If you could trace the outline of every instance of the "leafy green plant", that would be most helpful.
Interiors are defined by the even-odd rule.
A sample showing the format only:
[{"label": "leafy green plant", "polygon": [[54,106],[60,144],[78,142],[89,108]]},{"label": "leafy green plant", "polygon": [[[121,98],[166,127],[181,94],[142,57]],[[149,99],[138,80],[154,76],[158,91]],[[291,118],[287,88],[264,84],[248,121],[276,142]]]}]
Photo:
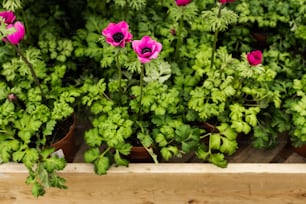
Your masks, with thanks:
[{"label": "leafy green plant", "polygon": [[[0,163],[12,162],[23,163],[28,170],[29,174],[25,183],[32,185],[32,194],[36,197],[44,195],[47,188],[51,187],[64,188],[68,188],[65,184],[66,180],[57,174],[58,170],[63,170],[66,165],[67,160],[54,154],[55,150],[52,144],[62,138],[67,132],[61,132],[62,136],[55,133],[59,125],[74,114],[77,104],[76,100],[81,94],[80,89],[74,86],[65,78],[69,68],[66,64],[71,56],[72,49],[72,43],[70,40],[63,38],[57,41],[51,38],[42,39],[36,43],[41,47],[35,47],[35,44],[27,48],[23,42],[13,43],[8,40],[8,36],[16,31],[15,29],[7,30],[3,21],[1,30],[2,38],[5,43],[3,47],[9,51],[7,56],[2,58],[2,65],[0,73],[0,111]],[[61,44],[56,44],[52,47],[55,42]]]}]

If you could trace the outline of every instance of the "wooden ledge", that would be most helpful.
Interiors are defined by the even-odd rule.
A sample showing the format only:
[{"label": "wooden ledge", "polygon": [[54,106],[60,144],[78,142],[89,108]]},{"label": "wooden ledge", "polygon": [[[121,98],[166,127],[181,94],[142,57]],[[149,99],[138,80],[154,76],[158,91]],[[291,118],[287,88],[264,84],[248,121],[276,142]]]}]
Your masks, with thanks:
[{"label": "wooden ledge", "polygon": [[60,175],[64,177],[67,181],[68,190],[64,190],[53,188],[47,189],[46,195],[37,199],[32,197],[31,190],[31,186],[25,184],[25,180],[28,174],[27,169],[21,164],[9,163],[0,165],[0,204],[14,204],[18,203],[27,204],[51,204],[55,203],[60,204],[81,204],[85,203],[96,204],[120,204],[125,203],[130,204],[189,204],[212,203],[228,203],[232,204],[241,203],[253,204],[264,203],[287,203],[304,204],[306,201],[306,164],[247,164],[237,163],[229,164],[227,168],[222,169],[211,164],[191,163],[162,163],[157,165],[153,164],[130,164],[129,168],[123,167],[114,167],[109,170],[107,175],[101,176],[95,175],[91,164],[77,163],[69,163]]},{"label": "wooden ledge", "polygon": [[[306,174],[306,164],[299,163],[297,164],[288,163],[284,164],[278,163],[273,164],[247,163],[235,163],[229,164],[227,168],[220,168],[216,166],[211,164],[191,163],[170,163],[150,164],[146,164],[143,163],[139,164],[130,164],[129,167],[113,167],[109,169],[108,174],[114,174],[139,173],[158,174],[163,173],[168,174],[182,174],[186,173],[191,174],[220,174],[261,173],[286,174]],[[61,173],[94,173],[93,166],[92,164],[80,163],[69,163],[66,167]],[[27,173],[27,170],[23,164],[12,163],[0,164],[0,173]]]}]

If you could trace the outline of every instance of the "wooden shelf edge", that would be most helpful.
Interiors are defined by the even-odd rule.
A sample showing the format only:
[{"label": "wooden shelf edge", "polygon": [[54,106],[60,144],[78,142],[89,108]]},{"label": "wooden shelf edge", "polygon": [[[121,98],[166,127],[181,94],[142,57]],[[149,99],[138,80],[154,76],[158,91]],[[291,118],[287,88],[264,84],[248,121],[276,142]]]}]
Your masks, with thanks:
[{"label": "wooden shelf edge", "polygon": [[[277,163],[273,164],[269,163],[233,163],[229,164],[227,168],[221,168],[211,164],[195,163],[170,163],[152,164],[142,163],[140,164],[130,164],[129,167],[113,167],[109,169],[108,174],[128,174],[132,173],[137,174],[182,174],[186,173],[193,174],[231,174],[250,173],[293,174],[306,174],[306,164],[300,163]],[[80,173],[87,174],[94,173],[93,166],[92,164],[80,163],[69,163],[61,173],[70,173]],[[7,173],[27,173],[27,170],[23,164],[11,163],[0,164],[0,174]]]}]

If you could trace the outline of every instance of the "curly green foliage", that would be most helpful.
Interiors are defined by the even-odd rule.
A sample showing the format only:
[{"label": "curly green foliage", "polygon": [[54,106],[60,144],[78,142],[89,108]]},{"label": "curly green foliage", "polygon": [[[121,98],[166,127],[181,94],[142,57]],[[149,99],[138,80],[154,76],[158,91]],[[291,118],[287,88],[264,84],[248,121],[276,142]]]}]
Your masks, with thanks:
[{"label": "curly green foliage", "polygon": [[305,10],[305,0],[292,0],[286,1],[276,0],[272,2],[268,0],[256,1],[252,1],[242,0],[236,5],[235,9],[240,16],[239,21],[241,23],[252,22],[257,22],[260,27],[276,27],[279,22],[289,23],[292,19],[291,18],[292,16],[296,18],[302,18],[303,14]]},{"label": "curly green foliage", "polygon": [[290,138],[294,146],[298,147],[306,143],[306,136],[305,132],[306,128],[306,113],[304,108],[306,103],[306,76],[305,74],[300,78],[302,79],[295,79],[293,82],[293,87],[292,87],[295,94],[292,98],[288,98],[286,101],[285,107],[287,107],[287,112],[291,117],[291,122],[293,123],[293,127],[290,132],[291,133],[291,137]]},{"label": "curly green foliage", "polygon": [[[182,109],[182,108],[179,103],[180,101],[178,97],[179,93],[175,88],[170,89],[164,84],[155,81],[150,83],[149,83],[145,86],[143,90],[143,94],[141,103],[143,112],[146,113],[153,112],[157,115],[175,114],[176,113]],[[131,92],[135,99],[130,101],[130,105],[132,110],[136,112],[137,112],[139,108],[139,104],[140,88],[139,86],[134,86],[131,88]]]},{"label": "curly green foliage", "polygon": [[73,45],[71,40],[65,39],[57,39],[53,34],[49,33],[50,34],[47,34],[44,40],[39,41],[39,46],[44,57],[44,60],[47,61],[52,60],[56,60],[60,62],[66,62],[67,60],[71,55],[73,50],[74,50]]},{"label": "curly green foliage", "polygon": [[189,108],[197,112],[201,120],[205,121],[216,120],[220,123],[227,123],[235,132],[247,134],[254,128],[262,125],[261,117],[266,118],[260,113],[273,108],[281,108],[281,91],[277,87],[273,88],[274,80],[276,76],[276,72],[271,69],[259,65],[255,67],[249,65],[244,54],[241,61],[231,57],[227,52],[225,48],[221,47],[217,52],[217,56],[215,64],[211,69],[208,59],[210,55],[209,50],[204,50],[197,55],[197,59],[194,66],[195,72],[204,79],[202,86],[198,86],[191,91],[191,97],[188,103]]},{"label": "curly green foliage", "polygon": [[2,4],[3,8],[5,8],[7,10],[16,11],[14,10],[18,9],[22,8],[22,1],[20,0],[3,0]]},{"label": "curly green foliage", "polygon": [[205,23],[206,25],[205,27],[209,28],[209,31],[214,31],[212,32],[221,31],[225,31],[228,27],[229,25],[234,24],[238,21],[238,16],[235,12],[230,10],[225,7],[220,10],[220,8],[218,7],[216,7],[211,10],[205,11],[202,12],[201,17]]}]

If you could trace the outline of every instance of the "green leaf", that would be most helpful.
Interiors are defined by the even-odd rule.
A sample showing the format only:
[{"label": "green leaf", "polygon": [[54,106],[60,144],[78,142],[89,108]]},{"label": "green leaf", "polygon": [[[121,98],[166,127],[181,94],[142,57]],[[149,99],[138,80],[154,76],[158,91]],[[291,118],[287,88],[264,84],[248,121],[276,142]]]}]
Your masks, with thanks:
[{"label": "green leaf", "polygon": [[108,169],[109,169],[110,165],[110,162],[108,157],[99,157],[94,163],[96,175],[97,174],[99,175],[106,174]]},{"label": "green leaf", "polygon": [[52,133],[56,124],[56,121],[55,120],[51,120],[47,122],[46,126],[43,130],[43,135],[48,136],[48,135],[52,135]]},{"label": "green leaf", "polygon": [[65,185],[66,181],[65,179],[59,176],[55,175],[53,175],[49,180],[50,186],[52,187],[56,187],[62,189],[67,189],[67,186]]},{"label": "green leaf", "polygon": [[115,151],[117,152],[115,153],[114,158],[116,165],[121,166],[128,166],[129,162],[128,160],[121,158],[119,151]]},{"label": "green leaf", "polygon": [[23,158],[25,154],[25,151],[16,151],[18,152],[14,152],[13,155],[13,161],[19,162],[22,161]]},{"label": "green leaf", "polygon": [[159,145],[161,147],[163,147],[167,145],[168,143],[164,135],[160,133],[156,135],[155,140]]},{"label": "green leaf", "polygon": [[227,166],[227,162],[224,158],[224,155],[220,153],[213,153],[212,155],[211,153],[208,160],[212,163],[220,167],[225,168]]},{"label": "green leaf", "polygon": [[187,153],[191,151],[193,147],[194,146],[186,142],[182,142],[182,151],[185,153]]},{"label": "green leaf", "polygon": [[150,136],[150,135],[142,133],[138,133],[137,136],[137,138],[141,141],[142,145],[145,145],[143,146],[148,147],[152,145],[153,144],[153,140]]},{"label": "green leaf", "polygon": [[218,133],[215,133],[211,134],[209,142],[209,147],[212,149],[218,150],[220,148],[221,140],[221,135]]},{"label": "green leaf", "polygon": [[86,162],[90,163],[94,161],[100,156],[100,152],[99,148],[92,148],[88,150],[84,153],[84,158],[85,162]]},{"label": "green leaf", "polygon": [[66,164],[66,162],[64,158],[59,158],[55,156],[53,156],[45,160],[44,164],[44,168],[50,173],[55,171],[58,170],[63,170]]},{"label": "green leaf", "polygon": [[54,151],[54,148],[46,148],[42,150],[40,154],[41,154],[43,160],[47,159]]},{"label": "green leaf", "polygon": [[235,140],[237,136],[237,132],[233,129],[226,123],[221,123],[221,125],[217,126],[217,128],[220,132],[223,135],[230,140]]},{"label": "green leaf", "polygon": [[48,189],[49,185],[49,178],[48,171],[45,169],[43,164],[42,163],[38,163],[37,165],[37,169],[36,170],[37,176],[39,179],[39,180],[43,187],[47,187]]},{"label": "green leaf", "polygon": [[38,150],[34,149],[35,148],[30,148],[25,151],[25,155],[22,162],[24,163],[26,167],[31,168],[36,162],[37,164],[37,162],[39,158]]},{"label": "green leaf", "polygon": [[166,160],[169,160],[172,156],[172,154],[170,150],[166,147],[164,147],[161,149],[161,153],[162,157]]},{"label": "green leaf", "polygon": [[119,143],[119,144],[115,146],[115,149],[121,153],[119,154],[128,155],[130,153],[132,145],[128,144],[130,143],[126,143],[122,142],[124,143]]},{"label": "green leaf", "polygon": [[37,198],[39,196],[43,196],[45,194],[45,190],[43,186],[40,184],[36,182],[33,184],[32,190],[32,194],[35,195],[33,196]]},{"label": "green leaf", "polygon": [[210,153],[208,151],[204,151],[206,150],[202,147],[199,147],[196,152],[197,157],[204,160],[205,162],[209,157]]},{"label": "green leaf", "polygon": [[238,144],[236,140],[230,140],[224,137],[222,137],[222,144],[220,148],[220,150],[222,153],[226,153],[230,155],[234,153],[238,147]]},{"label": "green leaf", "polygon": [[89,130],[85,133],[85,140],[87,144],[91,147],[93,147],[100,146],[102,142],[102,138],[99,135],[99,133],[98,128],[93,128]]}]

